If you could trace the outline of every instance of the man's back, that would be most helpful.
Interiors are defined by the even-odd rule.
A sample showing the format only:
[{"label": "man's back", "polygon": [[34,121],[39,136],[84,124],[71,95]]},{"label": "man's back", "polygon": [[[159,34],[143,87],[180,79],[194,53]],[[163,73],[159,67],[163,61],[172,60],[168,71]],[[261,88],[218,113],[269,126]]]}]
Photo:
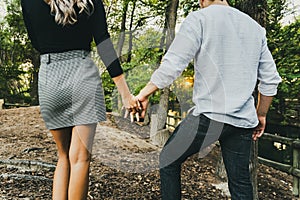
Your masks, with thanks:
[{"label": "man's back", "polygon": [[202,38],[200,51],[197,53],[195,61],[195,75],[200,84],[195,85],[195,93],[199,93],[199,98],[194,99],[196,104],[200,105],[195,112],[202,113],[215,120],[243,127],[253,127],[257,125],[256,113],[254,105],[254,100],[252,96],[257,80],[257,74],[261,52],[263,40],[265,36],[264,29],[248,16],[237,10],[228,6],[214,5],[195,13],[196,17],[201,20]]},{"label": "man's back", "polygon": [[[255,127],[258,123],[252,94],[258,78],[262,81],[259,90],[267,95],[272,95],[276,94],[276,88],[281,79],[277,73],[275,64],[267,46],[265,34],[265,30],[257,23],[247,15],[230,6],[216,5],[212,5],[204,9],[191,13],[183,23],[162,63],[158,73],[154,73],[151,81],[158,85],[162,82],[161,88],[172,81],[186,66],[189,61],[193,58],[195,59],[195,78],[193,100],[196,106],[193,114],[197,115],[202,113],[211,119],[222,122],[245,128]],[[166,81],[161,81],[164,77]]]}]

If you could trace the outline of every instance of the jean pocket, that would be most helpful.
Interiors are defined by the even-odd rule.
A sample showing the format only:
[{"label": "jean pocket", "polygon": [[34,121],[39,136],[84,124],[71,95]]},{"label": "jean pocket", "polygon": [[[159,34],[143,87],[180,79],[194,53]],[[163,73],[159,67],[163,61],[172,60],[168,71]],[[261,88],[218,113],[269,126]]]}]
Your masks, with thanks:
[{"label": "jean pocket", "polygon": [[242,140],[251,141],[252,140],[252,136],[254,129],[247,129],[240,132],[240,137]]}]

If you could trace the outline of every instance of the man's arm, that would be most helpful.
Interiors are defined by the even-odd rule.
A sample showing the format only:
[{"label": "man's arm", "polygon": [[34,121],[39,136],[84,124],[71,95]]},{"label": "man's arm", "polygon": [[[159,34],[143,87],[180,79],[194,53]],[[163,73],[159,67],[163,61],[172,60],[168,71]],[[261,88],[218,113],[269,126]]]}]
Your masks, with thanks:
[{"label": "man's arm", "polygon": [[201,47],[202,41],[202,28],[200,23],[199,18],[195,13],[191,13],[182,23],[181,26],[167,52],[163,57],[162,61],[159,68],[152,74],[150,81],[154,84],[160,89],[164,88],[172,84],[177,77],[179,77],[184,70],[192,60]]},{"label": "man's arm", "polygon": [[277,90],[278,84],[282,81],[276,68],[276,65],[273,58],[271,53],[267,45],[267,40],[265,30],[263,31],[264,35],[262,41],[262,46],[258,70],[258,78],[259,82],[258,89],[259,93],[258,96],[257,115],[259,122],[258,126],[255,129],[253,135],[253,139],[256,140],[261,137],[265,129],[266,123],[266,116],[270,106],[272,102],[273,96],[277,94]]},{"label": "man's arm", "polygon": [[253,140],[257,140],[260,136],[261,137],[264,132],[266,125],[266,116],[270,106],[272,102],[273,96],[266,96],[260,93],[259,93],[258,97],[257,114],[257,115],[259,122],[258,126],[255,128],[252,138],[253,136]]},{"label": "man's arm", "polygon": [[166,54],[163,58],[160,66],[152,75],[149,83],[142,89],[137,97],[138,101],[142,104],[142,110],[141,117],[144,117],[145,113],[148,103],[148,99],[149,95],[155,92],[156,90],[161,89],[173,83],[176,78],[181,75],[182,71],[187,67],[189,63],[195,56],[201,45],[201,27],[198,18],[192,13],[183,22],[179,31],[176,35],[171,45]]}]

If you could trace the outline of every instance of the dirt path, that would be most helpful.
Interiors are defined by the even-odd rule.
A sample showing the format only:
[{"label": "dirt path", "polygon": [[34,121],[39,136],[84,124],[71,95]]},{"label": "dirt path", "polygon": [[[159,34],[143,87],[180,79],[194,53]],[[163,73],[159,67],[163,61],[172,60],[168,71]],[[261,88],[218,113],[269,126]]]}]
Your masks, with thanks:
[{"label": "dirt path", "polygon": [[93,153],[93,157],[99,160],[103,164],[124,172],[139,173],[152,171],[158,169],[158,157],[160,150],[160,148],[142,139],[136,135],[128,133],[129,132],[119,130],[119,129],[102,124],[102,126],[98,126],[94,142]]},{"label": "dirt path", "polygon": [[[97,133],[95,137],[91,167],[91,173],[89,199],[94,199],[98,200],[105,199],[160,199],[158,165],[158,156],[160,148],[149,143],[147,136],[148,127],[141,127],[135,124],[131,124],[128,120],[108,115],[108,121],[100,124],[97,128]],[[57,160],[56,149],[52,137],[46,129],[40,115],[38,106],[37,107],[24,108],[5,110],[0,110],[0,193],[0,200],[21,199],[25,200],[38,199],[51,199],[51,189],[53,173],[53,169]],[[182,187],[183,199],[197,199],[201,200],[212,199],[230,199],[221,190],[216,188],[215,184],[221,183],[215,174],[215,168],[219,152],[219,148],[215,148],[206,158],[200,159],[196,156],[189,159],[182,167]],[[286,174],[260,164],[258,179],[260,199],[286,199],[290,200],[295,199],[292,195],[291,188],[292,177]],[[24,164],[18,160],[32,161],[44,164],[40,167],[34,163]],[[20,162],[17,164],[8,164],[1,161],[16,162]]]}]

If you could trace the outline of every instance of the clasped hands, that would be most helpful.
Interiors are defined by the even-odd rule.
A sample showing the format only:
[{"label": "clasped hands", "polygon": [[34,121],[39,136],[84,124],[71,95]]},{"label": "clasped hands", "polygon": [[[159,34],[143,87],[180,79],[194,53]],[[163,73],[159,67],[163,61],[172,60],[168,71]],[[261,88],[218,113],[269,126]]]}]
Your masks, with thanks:
[{"label": "clasped hands", "polygon": [[127,118],[129,114],[130,116],[131,123],[132,122],[134,122],[136,117],[137,122],[141,121],[139,120],[145,117],[145,115],[148,103],[148,98],[140,95],[135,96],[131,94],[129,98],[125,100],[125,98],[123,104],[124,106],[122,107],[126,109],[125,112],[124,118]]}]

